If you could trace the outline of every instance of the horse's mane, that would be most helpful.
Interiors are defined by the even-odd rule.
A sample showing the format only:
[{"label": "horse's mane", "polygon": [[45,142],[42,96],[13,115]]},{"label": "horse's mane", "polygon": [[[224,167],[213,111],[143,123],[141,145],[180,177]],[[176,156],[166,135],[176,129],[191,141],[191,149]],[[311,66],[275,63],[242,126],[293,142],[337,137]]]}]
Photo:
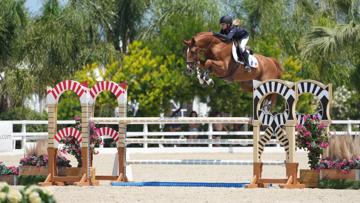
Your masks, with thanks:
[{"label": "horse's mane", "polygon": [[200,32],[196,34],[193,38],[193,39],[204,36],[208,36],[212,38],[213,38],[212,40],[216,39],[214,40],[217,40],[213,42],[216,42],[216,44],[221,43],[219,42],[226,43],[227,45],[227,41],[223,41],[221,38],[214,36],[213,32]]}]

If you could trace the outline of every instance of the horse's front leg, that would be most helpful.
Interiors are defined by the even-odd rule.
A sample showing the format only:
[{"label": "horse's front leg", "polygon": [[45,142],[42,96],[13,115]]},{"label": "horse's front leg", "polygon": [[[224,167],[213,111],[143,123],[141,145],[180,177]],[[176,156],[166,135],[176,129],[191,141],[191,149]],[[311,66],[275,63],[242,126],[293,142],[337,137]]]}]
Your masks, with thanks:
[{"label": "horse's front leg", "polygon": [[223,67],[224,67],[224,63],[222,61],[218,61],[209,59],[205,62],[204,66],[204,70],[205,70],[201,76],[200,77],[202,80],[206,82],[206,84],[210,85],[214,85],[213,79],[209,78],[209,72],[212,71],[214,72],[216,76],[221,77],[224,75],[225,75],[226,72]]},{"label": "horse's front leg", "polygon": [[220,77],[224,77],[225,76],[227,71],[227,67],[225,63],[222,61],[218,60],[214,60],[208,59],[205,63],[205,69],[210,71],[214,72],[216,76]]}]

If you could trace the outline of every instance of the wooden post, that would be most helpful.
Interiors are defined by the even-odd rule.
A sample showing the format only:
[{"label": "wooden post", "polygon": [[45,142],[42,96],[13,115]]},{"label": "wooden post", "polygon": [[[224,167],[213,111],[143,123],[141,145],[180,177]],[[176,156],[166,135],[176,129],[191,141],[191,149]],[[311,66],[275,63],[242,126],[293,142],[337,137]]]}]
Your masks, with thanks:
[{"label": "wooden post", "polygon": [[259,147],[260,131],[260,124],[259,120],[255,120],[251,123],[253,123],[253,161],[254,163],[259,162],[261,162],[261,158],[259,156]]},{"label": "wooden post", "polygon": [[286,124],[286,134],[289,141],[289,156],[287,160],[287,163],[293,163],[295,160],[296,141],[295,138],[295,126],[297,122],[296,120],[288,120]]},{"label": "wooden post", "polygon": [[48,150],[47,148],[48,154],[48,168],[50,176],[50,181],[52,181],[54,176],[56,176],[56,163],[57,159],[56,158],[57,154],[55,149],[54,136],[56,135],[57,131],[57,104],[48,104]]},{"label": "wooden post", "polygon": [[89,174],[90,173],[89,169],[91,165],[92,164],[88,162],[91,161],[87,159],[91,158],[88,156],[90,151],[89,146],[90,142],[91,144],[90,138],[91,140],[89,133],[89,115],[90,117],[92,111],[90,106],[89,105],[85,103],[86,104],[81,104],[81,134],[82,138],[81,149],[82,165],[81,174],[85,174],[86,180],[86,181],[90,181]]}]

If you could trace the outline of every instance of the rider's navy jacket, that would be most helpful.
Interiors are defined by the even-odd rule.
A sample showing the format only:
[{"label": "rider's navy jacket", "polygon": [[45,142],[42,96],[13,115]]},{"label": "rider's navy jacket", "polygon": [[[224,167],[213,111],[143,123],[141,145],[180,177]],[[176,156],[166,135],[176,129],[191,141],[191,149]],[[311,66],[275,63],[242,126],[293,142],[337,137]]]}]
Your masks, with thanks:
[{"label": "rider's navy jacket", "polygon": [[221,30],[220,33],[214,33],[215,36],[220,37],[227,41],[236,40],[241,40],[249,36],[249,33],[244,28],[232,26],[230,29],[225,30]]}]

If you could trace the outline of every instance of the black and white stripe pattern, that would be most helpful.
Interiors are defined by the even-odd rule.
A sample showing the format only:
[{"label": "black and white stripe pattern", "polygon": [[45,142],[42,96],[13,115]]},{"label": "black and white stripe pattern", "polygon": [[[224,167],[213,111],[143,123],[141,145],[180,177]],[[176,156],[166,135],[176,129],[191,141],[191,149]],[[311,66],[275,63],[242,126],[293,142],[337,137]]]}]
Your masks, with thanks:
[{"label": "black and white stripe pattern", "polygon": [[266,121],[272,121],[268,123],[261,122],[265,125],[268,126],[265,131],[265,135],[261,136],[259,142],[259,144],[258,157],[261,158],[262,153],[264,150],[265,145],[268,143],[272,136],[275,136],[278,141],[279,141],[281,146],[284,147],[288,158],[289,156],[289,142],[285,132],[284,131],[283,126],[285,125],[287,118],[285,113],[280,114],[276,114],[274,117],[271,113],[265,113],[265,112],[260,115],[260,118],[267,118]]},{"label": "black and white stripe pattern", "polygon": [[[315,96],[316,96],[320,103],[320,110],[316,112],[317,113],[311,115],[312,117],[316,116],[322,120],[328,120],[329,118],[329,112],[327,112],[327,108],[330,103],[330,99],[329,86],[326,86],[315,81],[307,80],[303,80],[305,81],[299,81],[297,84],[298,92],[298,96],[305,93],[309,93],[314,95]],[[304,116],[306,115],[297,113],[296,114],[298,124],[304,124]]]},{"label": "black and white stripe pattern", "polygon": [[[261,83],[258,81],[254,81],[254,92],[253,97],[254,115],[254,120],[260,120],[261,124],[267,126],[265,131],[265,135],[261,136],[258,144],[259,144],[258,156],[260,160],[262,154],[264,150],[265,145],[268,143],[272,136],[275,136],[280,143],[280,145],[284,147],[288,158],[289,158],[289,141],[283,128],[288,119],[292,120],[296,118],[293,117],[292,107],[295,101],[295,95],[296,97],[294,86],[291,88],[282,81],[276,80],[272,80]],[[276,93],[284,97],[286,101],[286,108],[284,112],[280,113],[274,115],[270,112],[264,108],[258,109],[259,102],[261,102],[266,95]]]},{"label": "black and white stripe pattern", "polygon": [[[257,107],[258,103],[260,102],[262,98],[270,94],[276,93],[284,97],[288,106],[292,106],[294,104],[295,98],[295,93],[294,89],[290,88],[283,82],[276,80],[272,80],[263,83],[255,88],[254,89],[253,98],[254,106],[253,104],[254,112],[254,120],[258,120],[259,113]],[[289,119],[291,120],[293,119],[292,108],[288,108],[290,112],[288,112]],[[256,86],[260,82],[258,81],[254,81],[254,86]]]},{"label": "black and white stripe pattern", "polygon": [[[305,121],[304,119],[306,114],[302,114],[298,113],[296,115],[297,119],[297,123],[302,125],[306,122]],[[310,114],[310,118],[314,118],[316,117],[320,119],[321,121],[322,119],[322,110],[319,111],[311,115]]]}]

